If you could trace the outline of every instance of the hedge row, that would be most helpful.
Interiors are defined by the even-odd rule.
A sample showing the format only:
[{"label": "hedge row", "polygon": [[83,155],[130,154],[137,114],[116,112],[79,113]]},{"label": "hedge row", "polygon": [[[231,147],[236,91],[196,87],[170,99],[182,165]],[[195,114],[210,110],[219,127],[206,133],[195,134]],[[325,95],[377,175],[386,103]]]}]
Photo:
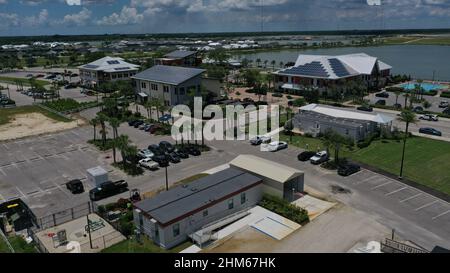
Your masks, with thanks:
[{"label": "hedge row", "polygon": [[292,204],[285,200],[274,196],[265,195],[260,203],[260,206],[265,208],[280,215],[293,221],[299,224],[303,225],[309,222],[308,212],[304,209]]}]

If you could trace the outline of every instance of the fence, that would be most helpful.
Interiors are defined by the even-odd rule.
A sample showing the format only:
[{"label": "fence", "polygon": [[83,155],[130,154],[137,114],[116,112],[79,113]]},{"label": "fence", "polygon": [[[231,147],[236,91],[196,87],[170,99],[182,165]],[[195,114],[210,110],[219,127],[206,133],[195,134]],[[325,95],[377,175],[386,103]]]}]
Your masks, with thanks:
[{"label": "fence", "polygon": [[78,218],[83,217],[97,211],[97,204],[92,202],[88,202],[75,207],[74,207],[54,213],[40,218],[37,218],[35,223],[38,231],[47,229],[56,226],[60,225]]},{"label": "fence", "polygon": [[97,238],[96,238],[92,240],[92,248],[91,250],[90,242],[87,242],[80,245],[80,248],[83,253],[96,252],[98,252],[104,249],[112,246],[126,239],[120,232],[115,231]]},{"label": "fence", "polygon": [[50,108],[45,106],[40,103],[33,103],[33,105],[37,106],[43,109],[59,116],[63,118],[71,120],[72,119],[68,116],[62,113]]}]

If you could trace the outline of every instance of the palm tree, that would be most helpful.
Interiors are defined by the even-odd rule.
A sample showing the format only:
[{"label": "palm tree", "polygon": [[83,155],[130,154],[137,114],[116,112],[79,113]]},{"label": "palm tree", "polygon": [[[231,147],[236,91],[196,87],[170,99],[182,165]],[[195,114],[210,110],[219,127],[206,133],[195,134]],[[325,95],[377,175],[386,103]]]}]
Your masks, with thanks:
[{"label": "palm tree", "polygon": [[116,140],[118,136],[118,128],[120,125],[120,121],[116,118],[110,118],[109,121],[109,123],[113,130],[113,139],[112,143],[113,149],[113,155],[114,163],[116,163]]},{"label": "palm tree", "polygon": [[284,62],[282,61],[281,60],[279,64],[280,68],[283,68],[284,66]]},{"label": "palm tree", "polygon": [[406,142],[408,137],[409,131],[409,126],[412,122],[413,124],[417,123],[417,121],[415,113],[410,110],[406,109],[401,112],[399,117],[398,120],[406,123],[406,127],[404,136],[402,156],[400,173],[399,178],[402,179],[403,177],[403,173],[405,156]]},{"label": "palm tree", "polygon": [[350,139],[343,136],[336,132],[332,130],[327,130],[324,135],[323,140],[324,145],[327,147],[327,152],[329,152],[329,147],[334,147],[335,156],[334,157],[335,164],[338,165],[340,160],[339,153],[340,153],[340,149],[342,145],[346,145],[350,146]]},{"label": "palm tree", "polygon": [[96,140],[96,132],[97,132],[96,128],[99,123],[99,122],[97,118],[93,118],[93,119],[89,121],[90,125],[93,126],[94,130],[94,143]]},{"label": "palm tree", "polygon": [[394,104],[398,105],[398,101],[399,97],[401,94],[402,93],[398,90],[397,90],[393,93],[395,93],[396,99],[396,103]]},{"label": "palm tree", "polygon": [[275,69],[276,61],[274,60],[272,60],[271,63],[273,71],[275,71]]},{"label": "palm tree", "polygon": [[267,65],[269,61],[268,60],[264,60],[264,68],[267,68]]},{"label": "palm tree", "polygon": [[257,68],[258,67],[259,67],[261,63],[261,59],[259,57],[256,61]]},{"label": "palm tree", "polygon": [[411,96],[409,92],[406,92],[404,95],[405,100],[404,105],[405,110],[407,107],[408,98],[412,97]]},{"label": "palm tree", "polygon": [[106,145],[106,137],[107,133],[106,126],[107,117],[103,114],[99,113],[101,114],[97,114],[97,118],[99,123],[101,126],[101,130],[100,132],[102,136],[102,146],[105,147]]},{"label": "palm tree", "polygon": [[124,170],[126,167],[126,157],[128,153],[128,150],[130,142],[129,137],[126,135],[120,135],[116,140],[117,144],[116,142],[118,148],[121,153],[123,166]]},{"label": "palm tree", "polygon": [[152,100],[150,100],[146,102],[145,101],[144,106],[147,111],[148,116],[149,120],[152,120],[152,109],[153,105]]}]

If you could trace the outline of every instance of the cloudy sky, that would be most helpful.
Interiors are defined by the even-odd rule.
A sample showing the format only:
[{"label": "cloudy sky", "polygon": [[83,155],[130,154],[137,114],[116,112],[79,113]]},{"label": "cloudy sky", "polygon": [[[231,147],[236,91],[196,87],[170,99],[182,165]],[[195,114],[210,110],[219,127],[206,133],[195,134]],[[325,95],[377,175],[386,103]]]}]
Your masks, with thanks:
[{"label": "cloudy sky", "polygon": [[[382,6],[369,6],[366,0],[0,0],[0,35],[27,35],[133,33],[215,32],[252,31],[259,31],[263,20],[265,31],[363,29],[396,28],[450,28],[450,0],[381,0]],[[376,2],[380,0],[369,0],[369,2]]]}]

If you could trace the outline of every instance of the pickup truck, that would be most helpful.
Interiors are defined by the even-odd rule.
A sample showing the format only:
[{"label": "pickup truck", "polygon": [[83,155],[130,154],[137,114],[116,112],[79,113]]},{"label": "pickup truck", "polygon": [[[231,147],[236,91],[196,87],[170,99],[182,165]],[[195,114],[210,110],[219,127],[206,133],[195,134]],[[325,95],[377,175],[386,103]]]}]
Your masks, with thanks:
[{"label": "pickup truck", "polygon": [[121,181],[113,182],[111,181],[105,182],[99,186],[91,190],[90,189],[89,195],[91,200],[94,201],[98,201],[102,199],[107,198],[126,191],[128,190],[128,183],[123,180],[119,180]]}]

